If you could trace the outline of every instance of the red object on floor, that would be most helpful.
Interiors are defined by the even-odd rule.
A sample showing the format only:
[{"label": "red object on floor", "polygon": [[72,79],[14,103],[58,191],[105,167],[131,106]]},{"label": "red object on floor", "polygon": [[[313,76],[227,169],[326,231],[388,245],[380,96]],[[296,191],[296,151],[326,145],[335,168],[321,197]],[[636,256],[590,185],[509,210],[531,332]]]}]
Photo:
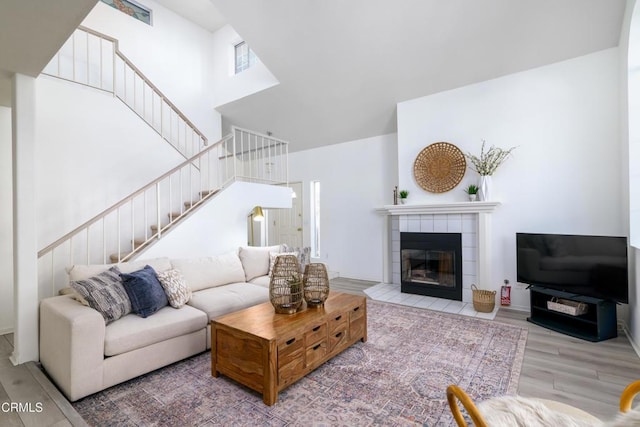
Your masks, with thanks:
[{"label": "red object on floor", "polygon": [[511,289],[511,287],[508,283],[510,282],[507,280],[505,280],[505,284],[501,288],[501,304],[502,306],[506,306],[510,305],[511,301],[510,293]]}]

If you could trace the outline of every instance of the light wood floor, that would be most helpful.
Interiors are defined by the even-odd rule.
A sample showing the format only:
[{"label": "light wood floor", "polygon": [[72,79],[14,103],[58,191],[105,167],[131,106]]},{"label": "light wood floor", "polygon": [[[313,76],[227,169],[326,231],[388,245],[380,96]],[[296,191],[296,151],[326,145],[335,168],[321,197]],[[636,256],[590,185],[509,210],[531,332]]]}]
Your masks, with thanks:
[{"label": "light wood floor", "polygon": [[[523,366],[518,391],[519,395],[557,400],[582,409],[604,420],[612,419],[618,411],[618,398],[623,388],[629,383],[640,378],[640,361],[622,330],[617,338],[598,343],[592,343],[560,334],[526,322],[527,313],[500,309],[494,321],[523,327],[529,330]],[[13,367],[9,359],[12,349],[13,336],[9,335],[0,336],[0,405],[5,401],[43,403],[43,412],[4,412],[0,406],[0,426],[25,426],[29,427],[56,426],[82,426],[86,425],[60,393],[47,379],[34,362]],[[345,292],[364,295],[363,290],[378,283],[342,278],[331,280],[331,288]]]}]

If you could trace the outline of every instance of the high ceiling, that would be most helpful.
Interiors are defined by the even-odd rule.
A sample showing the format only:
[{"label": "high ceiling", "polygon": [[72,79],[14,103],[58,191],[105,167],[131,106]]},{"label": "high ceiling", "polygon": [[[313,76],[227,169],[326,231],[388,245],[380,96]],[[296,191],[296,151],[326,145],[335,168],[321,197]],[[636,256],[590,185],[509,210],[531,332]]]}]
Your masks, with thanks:
[{"label": "high ceiling", "polygon": [[[274,136],[291,141],[292,151],[396,132],[396,103],[617,46],[626,0],[326,0],[188,0],[155,0],[211,32],[228,23],[242,36],[279,81],[279,85],[219,107],[225,122],[264,132],[271,131]],[[15,71],[36,76],[98,0],[0,0],[0,105],[10,105],[10,77]]]},{"label": "high ceiling", "polygon": [[225,18],[246,41],[279,81],[279,85],[217,108],[228,123],[260,131],[272,131],[274,136],[291,141],[291,151],[396,132],[396,103],[419,97],[572,58],[618,45],[626,0],[620,0],[348,0],[244,0],[210,0]]}]

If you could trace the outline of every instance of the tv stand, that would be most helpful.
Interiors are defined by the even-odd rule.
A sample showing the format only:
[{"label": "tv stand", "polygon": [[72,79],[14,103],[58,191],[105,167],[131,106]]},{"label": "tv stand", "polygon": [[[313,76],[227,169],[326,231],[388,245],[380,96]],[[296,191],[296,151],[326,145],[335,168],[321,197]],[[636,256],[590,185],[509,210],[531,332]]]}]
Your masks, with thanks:
[{"label": "tv stand", "polygon": [[[617,327],[616,304],[611,301],[546,288],[533,285],[530,289],[531,316],[526,320],[543,327],[578,338],[594,342],[606,340],[617,336]],[[588,310],[584,315],[575,316],[547,309],[547,302],[554,297],[588,304]]]}]

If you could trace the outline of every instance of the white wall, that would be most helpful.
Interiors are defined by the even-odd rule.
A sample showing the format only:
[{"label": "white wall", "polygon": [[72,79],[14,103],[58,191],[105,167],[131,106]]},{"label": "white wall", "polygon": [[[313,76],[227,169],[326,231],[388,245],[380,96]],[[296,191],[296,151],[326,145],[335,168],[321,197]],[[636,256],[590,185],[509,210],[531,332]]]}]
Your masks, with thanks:
[{"label": "white wall", "polygon": [[230,25],[226,25],[213,34],[213,54],[214,60],[211,78],[213,82],[213,97],[215,106],[219,106],[263,90],[278,84],[278,80],[273,75],[258,58],[257,63],[238,74],[235,74],[235,65],[234,46],[243,41],[243,40]]},{"label": "white wall", "polygon": [[151,0],[145,0],[143,4],[153,10],[153,25],[149,26],[101,2],[97,3],[82,25],[118,39],[120,51],[126,56],[208,137],[211,143],[220,139],[221,133],[220,115],[214,110],[212,82],[213,54],[212,33],[198,26]]},{"label": "white wall", "polygon": [[[493,177],[493,198],[502,204],[493,215],[493,281],[497,289],[505,278],[515,284],[515,232],[527,232],[626,235],[624,220],[624,198],[621,188],[621,163],[619,86],[620,82],[618,50],[614,48],[589,55],[398,104],[398,166],[400,188],[410,190],[409,203],[433,203],[465,200],[464,185],[478,180],[475,172],[469,170],[460,185],[450,192],[439,195],[428,193],[418,187],[412,175],[413,162],[420,151],[433,142],[444,141],[453,143],[463,151],[479,154],[481,139],[503,148],[518,146],[511,158],[501,166]],[[528,308],[528,293],[518,286],[512,292],[513,307]]]},{"label": "white wall", "polygon": [[12,141],[11,118],[11,109],[4,107],[0,107],[0,335],[13,331],[13,258],[12,193]]},{"label": "white wall", "polygon": [[210,256],[236,250],[241,246],[247,246],[247,218],[254,206],[258,205],[267,208],[291,208],[291,194],[289,188],[270,185],[241,182],[235,182],[212,200],[201,207],[185,222],[178,225],[164,236],[160,241],[141,254],[140,259],[149,259],[159,257],[182,258]]},{"label": "white wall", "polygon": [[35,122],[37,139],[36,148],[36,179],[37,185],[36,204],[38,227],[38,247],[41,249],[180,163],[185,159],[126,106],[120,101],[109,94],[49,77],[40,77],[36,82],[36,113]]},{"label": "white wall", "polygon": [[619,44],[621,68],[621,127],[628,132],[622,132],[623,151],[628,157],[628,162],[624,162],[627,179],[630,242],[634,246],[630,247],[631,271],[630,277],[632,285],[630,289],[628,311],[625,316],[626,322],[625,326],[629,332],[631,341],[637,353],[640,354],[640,295],[636,285],[640,280],[638,266],[640,262],[640,210],[640,119],[638,115],[640,111],[640,58],[640,9],[635,0],[628,0]]},{"label": "white wall", "polygon": [[343,277],[377,281],[383,281],[383,244],[386,218],[376,213],[374,209],[393,202],[393,189],[396,184],[397,169],[396,164],[397,143],[395,134],[391,134],[291,153],[289,157],[290,181],[301,181],[303,185],[303,225],[305,246],[310,245],[309,213],[309,190],[311,181],[320,181],[321,205],[320,243],[321,257],[317,261],[327,263],[329,269]]}]

